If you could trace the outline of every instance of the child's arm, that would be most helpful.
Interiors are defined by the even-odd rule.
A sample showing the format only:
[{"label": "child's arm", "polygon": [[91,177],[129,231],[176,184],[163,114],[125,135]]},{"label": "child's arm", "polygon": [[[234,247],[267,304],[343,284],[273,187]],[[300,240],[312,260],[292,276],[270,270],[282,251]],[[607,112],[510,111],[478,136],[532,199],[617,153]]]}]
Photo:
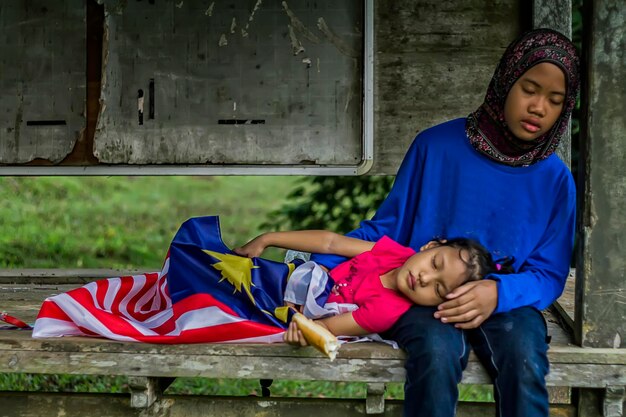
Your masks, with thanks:
[{"label": "child's arm", "polygon": [[[345,313],[319,320],[315,320],[316,323],[324,327],[336,336],[361,336],[371,333],[356,323],[351,312]],[[284,342],[295,345],[306,346],[307,342],[302,334],[298,329],[296,324],[293,320],[284,335]]]},{"label": "child's arm", "polygon": [[250,257],[257,257],[261,255],[265,248],[271,246],[299,251],[330,254],[334,254],[350,258],[372,249],[375,243],[345,236],[328,231],[320,230],[303,230],[301,231],[269,232],[261,235],[255,238],[240,248],[234,249],[234,252],[240,255]]},{"label": "child's arm", "polygon": [[315,320],[315,322],[327,328],[332,333],[337,336],[360,336],[372,333],[373,332],[368,331],[362,327],[355,321],[351,312],[344,313],[322,319]]}]

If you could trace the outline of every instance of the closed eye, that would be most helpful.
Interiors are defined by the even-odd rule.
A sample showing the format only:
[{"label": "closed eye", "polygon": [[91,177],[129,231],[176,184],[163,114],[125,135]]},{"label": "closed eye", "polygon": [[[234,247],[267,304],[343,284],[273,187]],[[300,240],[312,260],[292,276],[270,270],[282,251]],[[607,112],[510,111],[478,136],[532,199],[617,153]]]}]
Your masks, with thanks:
[{"label": "closed eye", "polygon": [[435,292],[438,298],[443,299],[444,299],[444,296],[441,294],[440,289],[440,284],[436,284],[435,288]]},{"label": "closed eye", "polygon": [[438,268],[436,264],[436,257],[434,254],[433,257],[431,259],[431,263],[434,270],[438,270]]}]

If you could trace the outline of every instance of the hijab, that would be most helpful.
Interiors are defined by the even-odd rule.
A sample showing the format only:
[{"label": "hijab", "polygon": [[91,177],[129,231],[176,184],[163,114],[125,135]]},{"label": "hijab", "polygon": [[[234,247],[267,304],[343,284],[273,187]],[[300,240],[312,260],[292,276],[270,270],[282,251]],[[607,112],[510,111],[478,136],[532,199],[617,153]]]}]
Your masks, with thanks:
[{"label": "hijab", "polygon": [[[556,150],[561,138],[566,132],[569,125],[569,118],[574,107],[579,86],[579,61],[574,44],[562,34],[550,29],[536,29],[526,33],[509,45],[496,68],[482,105],[467,117],[466,133],[473,147],[479,152],[500,163],[513,166],[529,165],[548,157]],[[512,86],[529,68],[544,62],[555,64],[562,70],[565,76],[566,94],[562,111],[558,119],[549,131],[532,141],[524,141],[514,136],[507,126],[504,115],[505,101]]]}]

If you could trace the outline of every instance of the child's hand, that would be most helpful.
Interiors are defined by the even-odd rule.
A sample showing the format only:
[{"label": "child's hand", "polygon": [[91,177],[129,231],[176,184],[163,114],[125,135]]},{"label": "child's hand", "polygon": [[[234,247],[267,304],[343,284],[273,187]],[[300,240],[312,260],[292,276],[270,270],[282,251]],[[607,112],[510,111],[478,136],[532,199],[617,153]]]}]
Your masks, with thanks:
[{"label": "child's hand", "polygon": [[261,255],[267,246],[263,241],[263,235],[262,235],[255,238],[247,243],[241,247],[233,249],[236,254],[250,258],[257,257],[261,256]]},{"label": "child's hand", "polygon": [[300,313],[303,313],[304,309],[304,306],[302,305],[297,305],[293,303],[289,302],[285,302],[285,305],[292,308],[295,312],[296,311]]},{"label": "child's hand", "polygon": [[288,329],[284,332],[284,341],[289,344],[299,346],[307,346],[308,344],[302,333],[298,328],[296,323],[293,320],[289,325]]}]

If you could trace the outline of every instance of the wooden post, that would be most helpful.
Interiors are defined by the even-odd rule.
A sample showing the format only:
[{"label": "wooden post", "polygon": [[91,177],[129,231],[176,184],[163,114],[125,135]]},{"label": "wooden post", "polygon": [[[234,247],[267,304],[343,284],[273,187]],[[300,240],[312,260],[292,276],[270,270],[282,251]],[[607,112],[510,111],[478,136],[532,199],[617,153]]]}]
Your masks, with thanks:
[{"label": "wooden post", "polygon": [[603,417],[621,417],[624,415],[623,412],[624,407],[623,406],[625,395],[625,387],[614,387],[610,386],[605,389],[605,393],[603,401]]},{"label": "wooden post", "polygon": [[[626,126],[626,3],[622,0],[588,0],[584,2],[583,72],[585,76],[581,97],[583,116],[581,122],[581,153],[579,173],[579,221],[577,233],[578,247],[576,271],[575,335],[577,341],[582,347],[625,348],[626,343],[626,242],[624,235],[626,228]],[[608,387],[604,391],[601,410],[604,417],[621,415],[624,396],[624,387]],[[598,396],[581,389],[578,393],[578,412],[580,417],[598,416]]]},{"label": "wooden post", "polygon": [[128,383],[131,393],[131,398],[130,405],[134,408],[148,408],[156,401],[160,399],[165,389],[173,382],[175,378],[161,378],[137,376],[128,376]]},{"label": "wooden post", "polygon": [[[533,28],[550,28],[559,31],[571,39],[572,35],[572,0],[533,0],[532,22]],[[568,128],[561,141],[557,150],[557,154],[569,168],[571,165],[571,142],[570,129]]]},{"label": "wooden post", "polygon": [[384,396],[386,388],[385,383],[367,383],[366,406],[366,414],[380,414],[385,412],[385,401]]},{"label": "wooden post", "polygon": [[626,231],[626,140],[626,3],[622,0],[599,0],[588,3],[592,10],[585,13],[591,20],[585,27],[587,81],[581,101],[585,115],[582,121],[581,173],[582,179],[579,231],[579,252],[577,260],[576,331],[577,341],[584,347],[626,348],[626,241],[623,236]]}]

